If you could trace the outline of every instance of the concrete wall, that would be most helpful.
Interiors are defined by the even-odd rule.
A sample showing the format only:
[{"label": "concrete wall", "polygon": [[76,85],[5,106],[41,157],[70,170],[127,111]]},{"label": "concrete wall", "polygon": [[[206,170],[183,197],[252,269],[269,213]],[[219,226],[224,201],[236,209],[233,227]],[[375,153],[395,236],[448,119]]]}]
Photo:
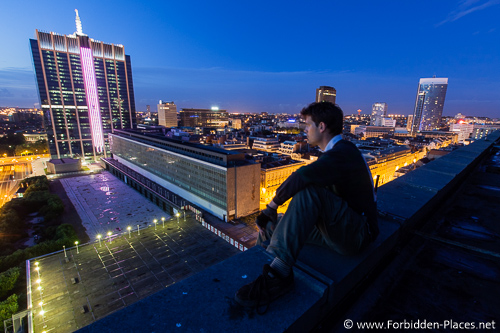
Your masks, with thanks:
[{"label": "concrete wall", "polygon": [[232,168],[228,168],[227,175],[227,200],[228,213],[231,218],[233,216],[238,217],[248,215],[255,212],[259,209],[260,195],[259,197],[260,181],[260,164],[251,164],[249,165],[241,166]]}]

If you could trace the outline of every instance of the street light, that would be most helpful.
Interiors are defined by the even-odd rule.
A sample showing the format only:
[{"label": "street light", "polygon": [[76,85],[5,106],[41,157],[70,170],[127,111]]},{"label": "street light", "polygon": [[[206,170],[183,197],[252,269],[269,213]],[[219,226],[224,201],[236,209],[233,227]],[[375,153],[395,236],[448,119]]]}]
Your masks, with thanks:
[{"label": "street light", "polygon": [[140,235],[140,232],[139,225],[137,225],[138,235]]},{"label": "street light", "polygon": [[187,212],[183,211],[184,217],[184,221],[186,221],[186,213]]},{"label": "street light", "polygon": [[179,219],[180,213],[178,213],[176,214],[177,218],[178,228],[180,228],[179,223]]},{"label": "street light", "polygon": [[78,246],[79,242],[77,241],[75,241],[75,243],[77,250],[77,254],[79,254],[79,250]]},{"label": "street light", "polygon": [[131,238],[131,228],[129,225],[127,228],[129,234],[129,238]]},{"label": "street light", "polygon": [[155,225],[155,230],[157,230],[157,219],[153,219],[155,220],[153,221]]},{"label": "street light", "polygon": [[65,248],[65,245],[63,245],[63,248],[64,252],[66,258],[67,256]]},{"label": "street light", "polygon": [[102,235],[100,234],[97,235],[97,236],[99,243],[99,247],[101,247],[101,239]]},{"label": "street light", "polygon": [[110,245],[111,243],[111,238],[112,232],[110,231],[108,232],[107,233],[109,241]]},{"label": "street light", "polygon": [[165,217],[162,217],[161,219],[163,224],[163,229],[164,227]]}]

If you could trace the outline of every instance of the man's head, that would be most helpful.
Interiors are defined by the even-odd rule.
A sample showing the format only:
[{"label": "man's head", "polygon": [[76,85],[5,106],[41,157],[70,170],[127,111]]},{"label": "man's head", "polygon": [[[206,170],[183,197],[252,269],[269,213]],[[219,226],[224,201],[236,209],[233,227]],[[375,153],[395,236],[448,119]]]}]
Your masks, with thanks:
[{"label": "man's head", "polygon": [[308,136],[309,144],[318,145],[323,149],[332,137],[342,133],[343,125],[343,111],[335,104],[328,102],[319,102],[317,103],[313,103],[301,110],[301,114],[304,118],[306,122],[306,129],[305,131]]}]

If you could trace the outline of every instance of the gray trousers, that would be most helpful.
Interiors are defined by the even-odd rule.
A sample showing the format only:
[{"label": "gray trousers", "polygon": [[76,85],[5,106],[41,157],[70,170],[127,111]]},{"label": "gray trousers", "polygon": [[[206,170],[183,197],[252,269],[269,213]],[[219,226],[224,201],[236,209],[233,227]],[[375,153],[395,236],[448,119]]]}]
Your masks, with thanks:
[{"label": "gray trousers", "polygon": [[259,233],[257,244],[261,244],[268,239],[271,239],[266,251],[282,260],[290,266],[294,265],[303,246],[307,243],[327,247],[341,254],[350,255],[360,252],[368,242],[369,234],[369,228],[365,218],[351,209],[344,200],[325,187],[309,186],[294,196],[285,214],[276,226],[270,222],[266,228],[265,234]]}]

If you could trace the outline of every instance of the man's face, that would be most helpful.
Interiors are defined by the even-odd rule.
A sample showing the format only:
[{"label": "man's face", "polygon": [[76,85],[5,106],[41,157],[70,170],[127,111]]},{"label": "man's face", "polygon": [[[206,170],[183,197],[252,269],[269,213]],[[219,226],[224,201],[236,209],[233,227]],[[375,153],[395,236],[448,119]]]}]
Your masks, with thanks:
[{"label": "man's face", "polygon": [[307,115],[305,120],[306,126],[305,130],[304,130],[307,135],[308,140],[309,144],[314,145],[318,145],[320,142],[322,137],[322,133],[321,133],[319,128],[316,125],[312,119],[310,115]]}]

